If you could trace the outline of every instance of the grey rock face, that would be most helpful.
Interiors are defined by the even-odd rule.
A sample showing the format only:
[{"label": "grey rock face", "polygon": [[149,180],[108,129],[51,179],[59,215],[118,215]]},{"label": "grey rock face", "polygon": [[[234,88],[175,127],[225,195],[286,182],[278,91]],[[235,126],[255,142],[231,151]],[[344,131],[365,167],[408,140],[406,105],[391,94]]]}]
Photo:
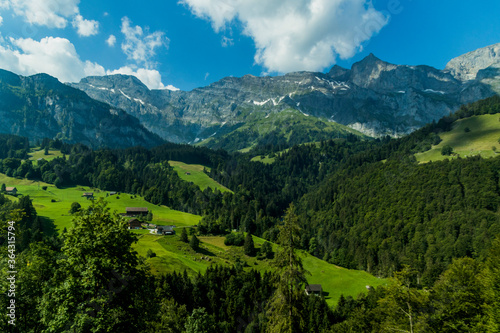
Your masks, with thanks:
[{"label": "grey rock face", "polygon": [[446,66],[445,71],[450,72],[453,76],[462,81],[475,80],[477,77],[478,72],[494,65],[500,65],[500,43],[492,45],[465,54],[451,60]]}]

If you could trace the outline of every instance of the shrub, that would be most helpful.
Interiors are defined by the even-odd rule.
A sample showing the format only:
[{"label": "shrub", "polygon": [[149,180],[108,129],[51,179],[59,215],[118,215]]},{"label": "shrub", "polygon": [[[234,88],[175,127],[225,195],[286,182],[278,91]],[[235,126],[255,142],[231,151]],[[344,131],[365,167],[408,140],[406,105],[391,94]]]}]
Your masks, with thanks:
[{"label": "shrub", "polygon": [[71,204],[71,208],[69,212],[72,214],[76,213],[76,212],[80,211],[81,207],[81,206],[78,202],[74,202]]},{"label": "shrub", "polygon": [[156,257],[156,253],[154,252],[150,249],[148,249],[146,256],[147,258],[151,258]]},{"label": "shrub", "polygon": [[224,244],[227,246],[232,246],[230,245],[239,246],[243,246],[245,241],[245,238],[243,233],[231,233],[227,235],[224,241]]},{"label": "shrub", "polygon": [[442,148],[441,153],[443,155],[448,156],[452,154],[453,152],[453,148],[451,146],[447,145],[446,145]]}]

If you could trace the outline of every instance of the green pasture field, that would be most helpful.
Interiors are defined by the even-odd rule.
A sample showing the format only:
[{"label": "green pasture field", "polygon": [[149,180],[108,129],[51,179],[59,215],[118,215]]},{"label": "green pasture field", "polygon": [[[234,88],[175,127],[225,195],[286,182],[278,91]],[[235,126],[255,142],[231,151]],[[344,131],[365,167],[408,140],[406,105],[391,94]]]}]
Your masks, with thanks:
[{"label": "green pasture field", "polygon": [[200,187],[201,190],[205,190],[208,186],[213,190],[217,189],[222,192],[228,191],[233,192],[217,182],[204,173],[203,169],[211,170],[209,168],[202,165],[196,164],[187,164],[182,162],[174,161],[167,161],[174,169],[178,174],[181,179],[185,181],[191,182]]},{"label": "green pasture field", "polygon": [[[108,206],[111,210],[120,213],[124,213],[126,207],[147,207],[153,214],[153,219],[151,223],[181,226],[190,226],[198,224],[200,216],[182,212],[171,209],[165,206],[157,206],[146,201],[141,197],[123,193],[117,195],[107,196],[110,192],[86,187],[69,187],[57,189],[54,185],[41,182],[12,178],[0,173],[0,184],[4,183],[7,187],[14,186],[17,188],[20,195],[29,195],[33,200],[33,204],[39,216],[43,217],[44,225],[53,229],[60,230],[71,227],[73,217],[69,212],[72,202],[79,202],[82,207],[88,207],[92,202],[81,196],[85,192],[93,192],[95,199],[102,198],[108,202]],[[44,186],[48,186],[46,190],[41,189]]]},{"label": "green pasture field", "polygon": [[[442,140],[438,145],[433,146],[431,150],[421,153],[415,154],[418,161],[422,163],[447,159],[451,159],[459,157],[464,158],[466,157],[480,155],[485,158],[496,157],[500,152],[500,146],[499,142],[500,136],[500,117],[497,113],[496,115],[487,115],[475,116],[468,118],[458,120],[454,123],[451,131],[439,134]],[[447,156],[441,154],[441,149],[447,145],[453,147],[453,155]]]}]

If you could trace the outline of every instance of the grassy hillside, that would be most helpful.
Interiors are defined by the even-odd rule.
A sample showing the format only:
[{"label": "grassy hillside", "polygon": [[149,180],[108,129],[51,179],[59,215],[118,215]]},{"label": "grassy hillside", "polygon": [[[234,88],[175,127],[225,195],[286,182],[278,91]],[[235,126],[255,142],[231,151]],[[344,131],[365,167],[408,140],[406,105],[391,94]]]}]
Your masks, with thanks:
[{"label": "grassy hillside", "polygon": [[[259,260],[255,257],[244,256],[243,247],[224,246],[224,237],[214,236],[200,236],[201,244],[201,250],[198,254],[187,245],[179,240],[180,229],[175,236],[160,236],[149,234],[139,235],[139,242],[134,246],[140,255],[145,256],[149,248],[156,253],[156,257],[147,259],[154,272],[161,273],[186,270],[190,276],[199,272],[203,272],[211,265],[234,265],[237,259],[243,262],[246,269],[255,269],[262,272],[272,270],[269,259]],[[377,278],[363,271],[349,270],[331,264],[303,252],[301,255],[303,259],[304,267],[312,274],[307,277],[309,283],[322,284],[328,304],[332,305],[337,302],[341,294],[355,296],[366,291],[366,285],[375,286],[385,284],[387,280]],[[254,241],[257,248],[261,246],[265,240],[254,236]],[[277,251],[277,246],[273,244],[273,250]]]},{"label": "grassy hillside", "polygon": [[271,113],[267,115],[256,113],[249,118],[244,125],[229,133],[219,137],[215,136],[205,140],[199,144],[213,148],[221,148],[230,151],[237,151],[244,152],[250,148],[259,144],[263,145],[268,144],[286,143],[292,145],[318,141],[351,135],[366,137],[364,134],[340,124],[311,116],[294,109],[288,109],[283,111],[275,113]]},{"label": "grassy hillside", "polygon": [[[270,164],[274,163],[276,155],[277,156],[282,156],[280,155],[287,152],[291,149],[289,148],[286,149],[270,155],[260,155],[254,156],[251,160],[251,161],[256,162],[260,162],[266,164]],[[319,142],[312,142],[308,143],[301,144],[298,146],[307,145],[314,145],[317,147],[319,147],[321,143]]]},{"label": "grassy hillside", "polygon": [[213,190],[217,189],[222,192],[228,191],[233,192],[217,182],[204,173],[203,170],[205,168],[210,171],[210,168],[197,164],[187,164],[182,162],[174,161],[167,161],[174,169],[178,174],[181,179],[186,181],[191,182],[200,187],[201,190],[205,190],[208,186]]},{"label": "grassy hillside", "polygon": [[50,161],[55,158],[58,157],[62,157],[63,155],[59,150],[49,149],[48,153],[50,154],[46,155],[45,156],[45,151],[44,149],[36,148],[31,148],[30,157],[31,158],[28,159],[36,161],[40,158],[46,159],[44,160]]},{"label": "grassy hillside", "polygon": [[[415,155],[419,162],[425,162],[443,160],[447,158],[456,158],[459,156],[463,158],[469,156],[480,155],[483,157],[493,157],[500,153],[500,146],[499,142],[500,136],[500,116],[496,114],[491,115],[487,114],[458,120],[454,123],[451,131],[445,132],[439,134],[442,140],[438,145],[433,146],[431,150],[421,153]],[[445,156],[441,154],[441,149],[447,145],[452,146],[454,154],[451,156]]]},{"label": "grassy hillside", "polygon": [[[119,212],[125,212],[125,207],[147,207],[153,214],[153,219],[152,223],[163,224],[171,224],[179,226],[190,226],[198,224],[200,216],[177,211],[164,206],[158,206],[147,202],[141,197],[123,193],[107,197],[108,192],[86,187],[71,187],[60,189],[56,188],[54,185],[22,179],[12,178],[0,173],[0,184],[4,183],[7,187],[12,186],[17,187],[19,194],[28,195],[33,199],[33,204],[37,211],[38,215],[44,218],[44,224],[48,226],[52,225],[58,230],[71,227],[72,216],[68,212],[73,202],[78,202],[84,207],[88,207],[91,201],[82,197],[83,192],[93,192],[95,198],[103,198],[109,203],[108,207]],[[47,186],[47,190],[42,189],[43,186]]]}]

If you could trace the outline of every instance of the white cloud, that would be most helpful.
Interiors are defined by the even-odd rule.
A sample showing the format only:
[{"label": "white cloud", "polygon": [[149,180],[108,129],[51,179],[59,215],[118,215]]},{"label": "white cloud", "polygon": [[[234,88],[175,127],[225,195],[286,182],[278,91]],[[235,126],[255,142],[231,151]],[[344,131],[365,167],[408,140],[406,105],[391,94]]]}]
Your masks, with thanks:
[{"label": "white cloud", "polygon": [[6,69],[22,75],[30,75],[38,73],[46,73],[55,77],[64,82],[74,82],[80,80],[82,77],[92,75],[103,75],[105,72],[103,67],[89,61],[82,61],[79,57],[74,46],[69,40],[62,38],[47,37],[37,41],[30,38],[26,39],[20,38],[19,39],[9,38],[10,44],[6,44],[0,45],[0,68]]},{"label": "white cloud", "polygon": [[80,14],[79,14],[74,17],[72,24],[75,29],[77,29],[77,32],[79,36],[87,37],[89,36],[96,35],[98,32],[99,24],[97,21],[93,20],[87,20],[83,18]]},{"label": "white cloud", "polygon": [[3,18],[4,17],[0,16],[0,27],[3,23]]},{"label": "white cloud", "polygon": [[111,47],[115,47],[114,46],[116,42],[116,37],[114,35],[110,35],[106,41],[107,45]]},{"label": "white cloud", "polygon": [[99,25],[98,21],[84,19],[80,14],[78,6],[81,0],[0,0],[0,8],[5,9],[12,9],[15,15],[23,17],[25,21],[33,25],[45,26],[49,28],[57,28],[62,29],[66,27],[70,18],[72,22],[72,25],[80,36],[89,36],[97,34]]},{"label": "white cloud", "polygon": [[122,20],[121,32],[125,35],[125,40],[121,46],[123,51],[127,56],[128,59],[143,65],[148,68],[153,67],[154,65],[151,60],[156,55],[156,49],[162,46],[168,47],[169,39],[160,31],[149,33],[146,28],[146,32],[139,26],[131,26],[131,21],[125,16]]},{"label": "white cloud", "polygon": [[137,77],[142,82],[150,89],[165,89],[173,91],[180,90],[172,85],[165,86],[162,82],[161,75],[157,70],[153,70],[141,68],[135,70],[129,66],[125,66],[115,70],[107,71],[107,75],[122,74],[127,75],[131,75]]},{"label": "white cloud", "polygon": [[12,8],[15,14],[19,16],[23,16],[27,22],[31,24],[42,25],[51,28],[65,28],[67,24],[67,18],[79,14],[78,5],[81,0],[9,0],[4,1],[5,7]]},{"label": "white cloud", "polygon": [[19,39],[10,38],[10,43],[5,43],[0,44],[0,68],[14,72],[21,75],[31,75],[39,73],[46,73],[55,77],[64,82],[77,82],[82,78],[88,76],[97,76],[117,74],[123,74],[135,76],[151,89],[166,89],[174,91],[179,89],[171,85],[165,86],[162,82],[161,74],[157,70],[153,70],[141,68],[134,69],[128,66],[125,66],[113,71],[107,70],[102,66],[94,62],[81,60],[74,46],[69,40],[62,38],[46,37],[39,41],[28,38],[28,39],[19,38]]},{"label": "white cloud", "polygon": [[362,43],[368,40],[387,24],[387,18],[381,13],[375,10],[371,2],[364,0],[293,0],[289,1],[275,0],[263,0],[259,1],[251,0],[228,1],[212,0],[179,0],[189,7],[194,15],[211,21],[213,29],[218,32],[224,29],[232,22],[238,20],[243,24],[245,34],[249,36],[254,40],[256,47],[255,62],[265,67],[271,72],[286,72],[302,70],[319,71],[335,63],[337,57],[350,58],[361,49]]},{"label": "white cloud", "polygon": [[226,47],[234,45],[234,43],[233,39],[229,38],[225,36],[223,36],[221,41],[221,45],[224,47]]}]

